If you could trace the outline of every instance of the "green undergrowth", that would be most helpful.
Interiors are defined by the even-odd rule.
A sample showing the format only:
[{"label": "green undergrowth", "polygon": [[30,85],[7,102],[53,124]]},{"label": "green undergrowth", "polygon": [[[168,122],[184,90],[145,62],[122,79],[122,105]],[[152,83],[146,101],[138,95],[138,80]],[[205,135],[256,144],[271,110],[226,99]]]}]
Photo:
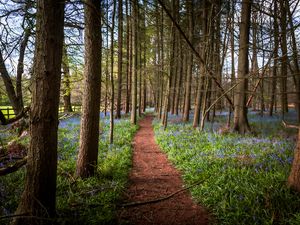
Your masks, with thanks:
[{"label": "green undergrowth", "polygon": [[[132,125],[128,119],[115,120],[114,144],[109,144],[109,121],[106,116],[100,123],[101,130],[99,148],[98,165],[95,176],[84,180],[75,178],[74,173],[76,168],[76,164],[79,142],[79,118],[72,118],[62,122],[59,129],[58,154],[57,199],[57,224],[65,224],[83,225],[102,224],[116,224],[116,205],[121,196],[126,184],[129,170],[131,166],[131,141],[138,127]],[[24,185],[25,169],[23,169],[1,178],[0,187],[0,201],[5,203],[1,208],[0,215],[8,215],[13,213],[16,208]],[[0,224],[8,221],[0,220]]]},{"label": "green undergrowth", "polygon": [[[200,132],[192,127],[190,123],[170,123],[165,131],[160,125],[159,121],[154,121],[154,125],[156,141],[174,164],[181,171],[186,186],[199,182],[201,183],[190,190],[195,201],[205,206],[211,213],[217,224],[285,224],[300,224],[300,195],[293,192],[286,187],[286,182],[290,169],[295,145],[295,141],[286,137],[280,137],[283,130],[279,120],[269,122],[265,117],[264,122],[254,120],[255,116],[249,120],[256,131],[256,135],[222,134],[212,131]],[[265,133],[268,129],[272,133]],[[258,131],[258,127],[264,128]]]}]

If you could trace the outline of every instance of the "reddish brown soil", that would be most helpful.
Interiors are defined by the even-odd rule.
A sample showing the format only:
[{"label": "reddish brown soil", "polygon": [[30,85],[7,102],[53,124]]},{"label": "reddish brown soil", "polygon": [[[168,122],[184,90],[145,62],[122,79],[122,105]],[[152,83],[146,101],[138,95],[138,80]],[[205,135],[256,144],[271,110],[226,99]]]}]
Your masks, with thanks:
[{"label": "reddish brown soil", "polygon": [[[183,188],[183,183],[180,174],[171,164],[167,159],[166,155],[162,153],[158,146],[155,142],[153,129],[151,125],[153,117],[147,116],[140,123],[140,128],[134,139],[133,166],[129,179],[130,184],[125,196],[124,202],[130,203],[140,201],[146,201],[156,199],[173,193]],[[119,224],[144,225],[200,225],[209,223],[209,217],[207,213],[201,206],[197,205],[193,202],[189,193],[186,191],[179,193],[168,199],[154,203],[135,206],[125,207],[119,210]]]}]

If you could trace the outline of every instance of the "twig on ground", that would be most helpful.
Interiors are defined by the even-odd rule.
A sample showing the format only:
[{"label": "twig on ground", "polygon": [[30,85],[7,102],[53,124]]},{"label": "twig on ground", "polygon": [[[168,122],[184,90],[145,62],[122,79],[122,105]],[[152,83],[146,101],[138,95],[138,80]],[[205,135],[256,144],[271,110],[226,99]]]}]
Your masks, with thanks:
[{"label": "twig on ground", "polygon": [[204,181],[199,181],[201,182],[197,182],[185,188],[181,189],[178,190],[166,196],[162,197],[160,197],[156,199],[145,201],[141,201],[126,203],[121,205],[121,207],[130,207],[135,206],[148,204],[155,203],[166,200],[170,198],[179,193],[194,187],[202,183]]},{"label": "twig on ground", "polygon": [[296,125],[288,124],[283,120],[282,119],[282,123],[285,128],[290,128],[299,129],[300,127]]}]

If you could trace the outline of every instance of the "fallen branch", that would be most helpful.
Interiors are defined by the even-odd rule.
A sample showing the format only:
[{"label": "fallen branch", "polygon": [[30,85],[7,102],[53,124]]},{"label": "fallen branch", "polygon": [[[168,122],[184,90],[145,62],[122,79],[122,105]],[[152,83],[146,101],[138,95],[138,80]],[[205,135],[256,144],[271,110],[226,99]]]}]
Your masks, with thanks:
[{"label": "fallen branch", "polygon": [[57,218],[51,218],[41,217],[30,215],[28,213],[25,213],[21,214],[13,214],[4,216],[0,216],[0,220],[4,220],[14,218],[26,218],[30,219],[32,218],[37,220],[52,221],[56,221]]},{"label": "fallen branch", "polygon": [[193,184],[192,185],[182,189],[180,189],[166,196],[162,197],[160,197],[156,199],[145,201],[141,201],[126,203],[121,205],[121,207],[129,207],[141,205],[156,203],[162,201],[166,200],[172,197],[177,194],[194,187],[202,183],[204,181],[200,181]]},{"label": "fallen branch", "polygon": [[288,124],[283,120],[282,119],[282,123],[285,128],[290,128],[299,129],[300,127],[296,125]]},{"label": "fallen branch", "polygon": [[20,168],[27,163],[27,156],[25,157],[21,160],[18,161],[14,164],[7,167],[3,168],[0,169],[0,176],[3,176],[16,171]]}]

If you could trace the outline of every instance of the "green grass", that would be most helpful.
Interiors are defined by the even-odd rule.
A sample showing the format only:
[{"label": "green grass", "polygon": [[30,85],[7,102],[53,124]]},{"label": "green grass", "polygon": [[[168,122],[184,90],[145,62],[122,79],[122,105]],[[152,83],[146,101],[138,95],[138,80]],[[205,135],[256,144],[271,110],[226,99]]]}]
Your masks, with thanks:
[{"label": "green grass", "polygon": [[[76,167],[76,162],[79,140],[79,118],[72,118],[61,122],[59,130],[58,153],[59,161],[58,166],[57,189],[57,224],[81,224],[85,225],[100,224],[116,224],[116,205],[126,185],[129,170],[131,166],[131,142],[138,126],[133,126],[128,119],[115,120],[115,140],[114,144],[110,145],[108,139],[109,123],[107,118],[101,119],[101,125],[102,133],[100,137],[98,164],[95,176],[84,180],[75,178],[74,174]],[[25,169],[21,170],[1,178],[0,187],[0,200],[3,204],[0,208],[0,215],[11,214],[15,211],[24,185]],[[0,224],[5,223],[9,221],[0,220]]]},{"label": "green grass", "polygon": [[[175,124],[170,123],[168,127],[165,131],[160,126],[159,121],[154,122],[156,141],[167,154],[169,159],[173,162],[176,167],[182,171],[182,175],[186,185],[190,185],[196,182],[202,183],[191,189],[192,197],[198,202],[208,208],[217,222],[217,224],[260,224],[300,224],[300,196],[294,193],[286,187],[286,181],[289,173],[293,155],[293,151],[295,144],[292,140],[285,138],[280,138],[278,132],[283,132],[279,120],[265,119],[263,124],[253,118],[250,121],[253,128],[262,128],[256,131],[256,135],[244,135],[233,134],[221,135],[215,132],[210,131],[200,132],[192,128],[190,124],[179,123]],[[265,133],[268,129],[271,133]],[[208,123],[206,127],[211,127]]]},{"label": "green grass", "polygon": [[8,112],[10,116],[9,117],[10,118],[14,117],[15,116],[14,111],[12,107],[13,106],[0,106],[0,109],[6,118],[8,118],[8,114]]},{"label": "green grass", "polygon": [[[6,118],[8,118],[7,114],[8,116],[8,112],[10,116],[9,117],[9,118],[13,118],[15,116],[14,111],[12,107],[13,106],[6,105],[8,106],[0,106],[0,110],[2,110],[2,112]],[[64,108],[65,107],[61,106],[59,108],[59,113],[63,113],[64,112]],[[80,108],[80,106],[72,106],[72,109],[78,111]]]}]

